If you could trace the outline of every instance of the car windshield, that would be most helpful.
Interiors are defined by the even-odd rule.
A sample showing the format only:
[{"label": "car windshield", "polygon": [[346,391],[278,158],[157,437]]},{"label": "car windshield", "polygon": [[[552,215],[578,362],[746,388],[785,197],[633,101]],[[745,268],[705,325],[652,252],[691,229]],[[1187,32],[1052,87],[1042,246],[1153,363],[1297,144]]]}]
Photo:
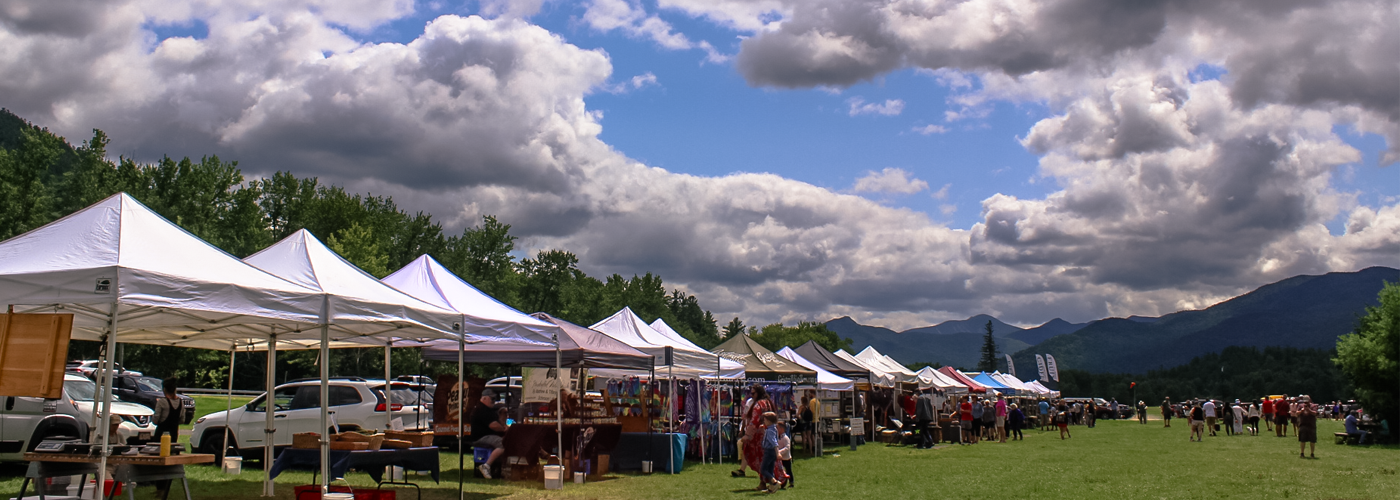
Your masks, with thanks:
[{"label": "car windshield", "polygon": [[162,380],[149,377],[140,377],[136,379],[138,385],[142,390],[144,392],[163,392],[163,382]]},{"label": "car windshield", "polygon": [[96,386],[95,382],[84,380],[69,380],[64,383],[65,389],[71,399],[78,401],[93,401],[95,396]]}]

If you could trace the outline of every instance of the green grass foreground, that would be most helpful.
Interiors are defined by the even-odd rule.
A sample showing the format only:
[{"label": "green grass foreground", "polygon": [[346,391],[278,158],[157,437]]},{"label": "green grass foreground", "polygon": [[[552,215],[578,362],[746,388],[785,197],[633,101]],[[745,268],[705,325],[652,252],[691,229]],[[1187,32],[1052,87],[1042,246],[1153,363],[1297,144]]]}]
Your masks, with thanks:
[{"label": "green grass foreground", "polygon": [[[1341,422],[1320,421],[1317,459],[1299,459],[1296,437],[1209,436],[1203,443],[1187,442],[1188,426],[1177,422],[1168,430],[1155,420],[1144,426],[1134,421],[1101,421],[1097,428],[1072,427],[1073,438],[1062,441],[1056,432],[1028,431],[1024,441],[961,446],[944,444],[932,451],[870,443],[851,453],[848,447],[829,448],[824,459],[800,458],[794,463],[797,488],[768,495],[751,490],[758,484],[752,473],[744,480],[728,477],[735,464],[690,464],[678,475],[615,474],[584,485],[566,483],[562,491],[545,491],[540,483],[467,480],[468,498],[820,498],[1093,498],[1108,494],[1113,498],[1186,499],[1207,498],[1400,499],[1400,448],[1333,445],[1332,433],[1341,430]],[[240,476],[226,476],[213,467],[197,466],[188,469],[195,499],[256,498],[260,491],[261,465],[250,461]],[[456,499],[457,455],[442,453],[442,483],[435,485],[425,476],[411,478],[423,485],[423,499],[436,500]],[[10,499],[18,490],[24,464],[0,465],[0,492]],[[292,499],[292,486],[311,482],[309,472],[288,472],[277,478],[277,499]],[[347,481],[354,487],[374,487],[367,475],[353,471]],[[137,498],[151,498],[152,487],[140,487]],[[399,490],[399,499],[415,499],[412,490]]]}]

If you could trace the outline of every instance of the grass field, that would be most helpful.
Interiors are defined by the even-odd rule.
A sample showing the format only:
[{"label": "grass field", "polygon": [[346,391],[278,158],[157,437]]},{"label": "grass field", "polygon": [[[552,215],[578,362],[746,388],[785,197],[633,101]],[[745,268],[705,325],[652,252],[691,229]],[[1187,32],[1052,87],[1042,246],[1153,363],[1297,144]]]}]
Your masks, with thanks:
[{"label": "grass field", "polygon": [[[842,446],[820,459],[800,458],[794,463],[797,488],[770,495],[774,497],[834,499],[839,498],[1092,498],[1096,497],[1170,499],[1221,498],[1400,499],[1400,448],[1333,445],[1331,434],[1341,430],[1340,422],[1320,421],[1317,459],[1299,459],[1296,437],[1218,435],[1200,443],[1188,442],[1185,424],[1164,429],[1158,420],[1142,426],[1135,421],[1100,421],[1097,428],[1072,427],[1073,438],[1062,441],[1055,432],[1028,431],[1024,442],[986,443],[970,446],[943,445],[932,451],[870,443],[853,452]],[[767,495],[752,491],[757,482],[751,473],[745,480],[728,477],[735,464],[688,464],[683,473],[649,475],[616,474],[584,485],[566,484],[562,491],[545,491],[540,483],[513,483],[467,479],[468,498],[744,498]],[[189,469],[195,499],[257,498],[262,471],[255,461],[238,477],[224,475],[214,467],[197,466]],[[434,485],[428,477],[416,478],[424,484],[423,499],[440,500],[456,498],[457,455],[442,454],[442,484]],[[23,464],[0,465],[0,488],[8,497],[18,490]],[[310,473],[288,472],[278,477],[278,498],[291,499],[292,486],[310,482]],[[367,474],[352,472],[348,480],[353,487],[373,487]],[[152,488],[139,488],[138,497],[148,498]],[[412,491],[401,491],[399,498],[413,499]]]}]

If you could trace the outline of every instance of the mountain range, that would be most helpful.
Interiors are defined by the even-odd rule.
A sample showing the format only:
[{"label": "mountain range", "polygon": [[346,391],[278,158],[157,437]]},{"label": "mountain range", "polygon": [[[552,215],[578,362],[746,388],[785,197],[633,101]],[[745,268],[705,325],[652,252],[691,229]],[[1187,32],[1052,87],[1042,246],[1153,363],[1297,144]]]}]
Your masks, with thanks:
[{"label": "mountain range", "polygon": [[1036,378],[1034,354],[1053,354],[1060,369],[1078,369],[1093,372],[1137,373],[1181,365],[1198,356],[1219,351],[1228,346],[1276,346],[1329,349],[1335,345],[1336,338],[1351,331],[1366,307],[1377,305],[1377,295],[1386,282],[1400,282],[1400,270],[1386,267],[1373,267],[1354,272],[1336,272],[1318,276],[1300,275],[1267,285],[1205,309],[1177,312],[1158,317],[1107,318],[1085,323],[1072,323],[1056,318],[1034,328],[1021,329],[986,314],[898,332],[882,327],[862,325],[845,316],[826,322],[828,329],[852,340],[855,351],[871,346],[903,363],[934,363],[965,368],[973,368],[980,356],[983,328],[991,320],[1000,351],[1011,354],[1024,379]]}]

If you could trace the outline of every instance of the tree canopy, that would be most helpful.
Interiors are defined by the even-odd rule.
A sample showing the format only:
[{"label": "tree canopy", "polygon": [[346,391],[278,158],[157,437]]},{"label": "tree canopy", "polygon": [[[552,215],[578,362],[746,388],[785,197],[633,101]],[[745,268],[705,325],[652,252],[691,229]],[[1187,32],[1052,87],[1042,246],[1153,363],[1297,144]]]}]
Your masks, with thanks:
[{"label": "tree canopy", "polygon": [[1360,318],[1354,331],[1338,339],[1334,361],[1354,387],[1356,398],[1368,412],[1387,418],[1394,425],[1400,415],[1400,333],[1400,284],[1387,283],[1379,295],[1380,305],[1367,308],[1367,314]]},{"label": "tree canopy", "polygon": [[[487,214],[457,235],[448,235],[431,214],[406,212],[389,197],[346,192],[343,188],[281,171],[264,178],[246,179],[237,164],[212,155],[197,160],[164,158],[148,165],[129,158],[108,159],[109,137],[99,129],[79,147],[4,110],[0,110],[0,241],[21,234],[122,191],[193,234],[241,259],[303,228],[323,239],[332,250],[367,272],[381,278],[426,253],[491,297],[525,312],[541,311],[580,325],[590,325],[627,306],[649,323],[660,318],[683,336],[708,350],[722,341],[715,316],[703,308],[698,297],[678,288],[668,288],[661,276],[650,273],[628,277],[616,274],[597,279],[580,270],[578,256],[564,249],[547,249],[522,257],[509,224]],[[228,353],[160,346],[124,345],[127,364],[159,377],[178,377],[185,385],[217,387],[227,378]],[[343,349],[331,356],[333,374],[383,376],[382,353],[361,349]],[[804,323],[796,327],[765,326],[798,345],[811,337],[831,348],[840,343],[820,325]],[[290,352],[280,357],[279,378],[311,377],[316,372],[314,352]],[[394,374],[452,372],[456,367],[427,362],[420,367],[417,351],[403,349],[393,355]],[[263,385],[260,356],[254,356],[237,373],[236,386],[254,388]],[[98,345],[77,341],[70,347],[70,357],[96,357]],[[499,375],[499,367],[475,367],[478,376]],[[737,316],[725,330],[744,331]]]}]

